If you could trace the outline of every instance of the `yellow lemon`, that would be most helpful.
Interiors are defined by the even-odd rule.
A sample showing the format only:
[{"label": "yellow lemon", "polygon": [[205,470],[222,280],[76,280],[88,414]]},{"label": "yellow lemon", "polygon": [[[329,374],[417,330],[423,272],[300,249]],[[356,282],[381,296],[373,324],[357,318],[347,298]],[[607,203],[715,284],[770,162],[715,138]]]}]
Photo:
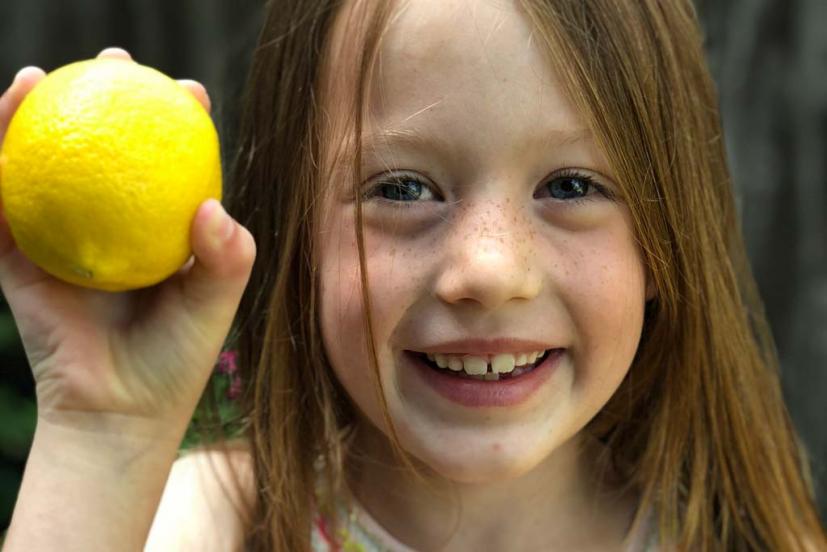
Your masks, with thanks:
[{"label": "yellow lemon", "polygon": [[181,84],[152,68],[121,59],[96,59],[69,64],[50,73],[26,96],[10,123],[0,154],[0,191],[7,221],[18,248],[44,271],[73,284],[110,291],[120,291],[154,285],[176,272],[190,257],[190,226],[199,204],[208,198],[221,199],[222,184],[219,144],[216,129],[202,105]]}]

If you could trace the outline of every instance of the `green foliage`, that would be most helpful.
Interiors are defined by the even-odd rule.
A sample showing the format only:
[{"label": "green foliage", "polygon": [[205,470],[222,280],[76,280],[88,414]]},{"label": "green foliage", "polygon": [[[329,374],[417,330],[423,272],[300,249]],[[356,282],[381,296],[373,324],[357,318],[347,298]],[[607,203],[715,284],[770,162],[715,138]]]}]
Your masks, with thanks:
[{"label": "green foliage", "polygon": [[3,309],[0,313],[0,351],[8,351],[17,346],[18,346],[19,340],[18,332],[13,318],[11,314],[7,309],[7,307],[4,300],[1,304],[3,305]]},{"label": "green foliage", "polygon": [[23,395],[11,381],[16,377],[30,377],[16,325],[4,298],[0,295],[0,353],[6,359],[13,359],[10,365],[3,366],[3,379],[0,379],[0,455],[3,459],[0,469],[0,523],[8,525],[21,481],[21,474],[18,466],[26,460],[34,435],[37,414],[35,401],[33,397]]},{"label": "green foliage", "polygon": [[245,422],[238,404],[233,387],[238,384],[238,375],[234,373],[225,373],[217,369],[213,373],[195,411],[180,447],[183,450],[213,443],[220,439],[232,439],[243,434],[245,427]]},{"label": "green foliage", "polygon": [[0,453],[6,457],[21,461],[25,460],[31,445],[36,423],[36,406],[34,401],[20,396],[12,389],[6,386],[0,385],[0,418],[3,422],[0,426]]}]

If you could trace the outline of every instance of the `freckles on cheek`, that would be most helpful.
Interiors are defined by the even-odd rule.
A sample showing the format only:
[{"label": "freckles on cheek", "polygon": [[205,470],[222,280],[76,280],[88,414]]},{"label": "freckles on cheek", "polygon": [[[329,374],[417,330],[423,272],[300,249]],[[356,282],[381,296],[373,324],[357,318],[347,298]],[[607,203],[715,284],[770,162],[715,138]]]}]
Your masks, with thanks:
[{"label": "freckles on cheek", "polygon": [[420,290],[427,282],[427,278],[435,251],[427,245],[428,240],[419,238],[404,238],[373,231],[367,229],[364,235],[365,255],[373,310],[380,316],[392,318],[399,315],[398,311],[403,310],[420,295]]},{"label": "freckles on cheek", "polygon": [[628,368],[636,350],[642,326],[645,291],[644,273],[636,249],[617,240],[605,240],[602,247],[580,247],[580,253],[573,256],[574,262],[569,270],[565,289],[569,290],[567,305],[574,322],[579,354],[584,361],[581,365],[596,378],[606,376],[605,369],[610,369],[614,373]]}]

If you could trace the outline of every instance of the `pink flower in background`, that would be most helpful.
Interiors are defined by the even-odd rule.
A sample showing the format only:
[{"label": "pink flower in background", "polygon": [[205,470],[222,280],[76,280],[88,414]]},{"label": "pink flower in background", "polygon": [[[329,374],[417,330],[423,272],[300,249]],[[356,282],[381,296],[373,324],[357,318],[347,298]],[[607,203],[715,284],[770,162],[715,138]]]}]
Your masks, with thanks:
[{"label": "pink flower in background", "polygon": [[242,385],[241,378],[236,374],[232,376],[230,386],[226,395],[228,399],[232,400],[236,400],[241,396],[242,390]]},{"label": "pink flower in background", "polygon": [[226,393],[226,397],[230,400],[235,400],[239,398],[242,392],[242,381],[239,373],[237,362],[238,352],[234,350],[229,350],[220,353],[215,370],[220,374],[226,375],[230,376],[230,386]]},{"label": "pink flower in background", "polygon": [[238,370],[237,361],[237,351],[231,350],[220,353],[216,369],[220,373],[229,375],[236,374]]}]

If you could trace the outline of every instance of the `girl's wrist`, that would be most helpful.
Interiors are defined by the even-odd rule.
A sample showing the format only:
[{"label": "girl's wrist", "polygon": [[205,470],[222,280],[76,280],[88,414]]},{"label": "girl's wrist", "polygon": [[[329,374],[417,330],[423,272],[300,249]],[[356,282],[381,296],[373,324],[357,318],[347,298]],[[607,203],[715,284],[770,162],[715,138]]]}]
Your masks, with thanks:
[{"label": "girl's wrist", "polygon": [[148,454],[163,453],[169,450],[175,450],[180,443],[188,420],[185,418],[180,421],[156,420],[122,414],[107,414],[75,412],[39,413],[32,446],[32,452],[37,445],[44,451],[55,449],[74,453],[81,457],[90,456],[98,456],[101,461],[116,461],[119,457],[132,455],[140,451]]},{"label": "girl's wrist", "polygon": [[[51,549],[78,550],[104,549],[135,550],[142,549],[177,451],[177,442],[170,434],[153,440],[148,428],[132,420],[123,426],[110,419],[111,427],[97,427],[97,431],[90,431],[87,418],[79,425],[40,419],[38,423],[4,550],[47,550]],[[117,428],[130,429],[119,434]]]},{"label": "girl's wrist", "polygon": [[38,415],[35,433],[35,440],[39,436],[41,441],[83,448],[87,443],[97,449],[108,443],[118,447],[149,447],[178,446],[189,421],[189,416],[183,415],[178,419],[166,417],[157,419],[127,414],[69,411],[55,412],[41,411]]}]

